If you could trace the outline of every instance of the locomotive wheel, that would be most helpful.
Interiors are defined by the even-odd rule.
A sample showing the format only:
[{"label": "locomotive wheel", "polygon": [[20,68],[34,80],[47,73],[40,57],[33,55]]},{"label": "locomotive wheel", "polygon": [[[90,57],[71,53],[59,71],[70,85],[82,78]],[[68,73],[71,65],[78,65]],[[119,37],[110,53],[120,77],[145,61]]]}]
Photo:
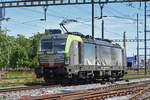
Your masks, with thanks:
[{"label": "locomotive wheel", "polygon": [[109,77],[109,82],[114,83],[115,82],[115,78],[111,77]]},{"label": "locomotive wheel", "polygon": [[106,82],[105,78],[102,78],[101,83],[101,84],[105,84]]},{"label": "locomotive wheel", "polygon": [[117,75],[115,79],[115,81],[119,81],[120,79],[121,78]]}]

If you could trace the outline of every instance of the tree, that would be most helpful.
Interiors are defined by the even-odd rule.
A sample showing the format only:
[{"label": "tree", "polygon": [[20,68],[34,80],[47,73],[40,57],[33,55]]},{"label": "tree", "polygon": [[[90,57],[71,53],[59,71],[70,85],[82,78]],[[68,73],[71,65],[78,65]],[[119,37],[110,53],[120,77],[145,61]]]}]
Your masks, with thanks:
[{"label": "tree", "polygon": [[29,64],[28,55],[25,48],[18,45],[16,45],[13,49],[12,53],[11,51],[10,61],[10,65],[13,67],[27,67]]},{"label": "tree", "polygon": [[32,68],[37,66],[38,59],[39,43],[42,37],[48,34],[46,33],[38,33],[31,37],[27,38],[25,36],[18,34],[17,37],[10,36],[6,35],[7,31],[0,31],[0,68],[5,67],[14,67],[12,68],[17,67],[32,67]]},{"label": "tree", "polygon": [[1,31],[0,29],[0,68],[8,66],[8,62],[9,58],[8,60],[9,56],[8,58],[9,52],[9,45],[8,47],[10,40],[8,36],[7,38],[6,32],[8,31]]}]

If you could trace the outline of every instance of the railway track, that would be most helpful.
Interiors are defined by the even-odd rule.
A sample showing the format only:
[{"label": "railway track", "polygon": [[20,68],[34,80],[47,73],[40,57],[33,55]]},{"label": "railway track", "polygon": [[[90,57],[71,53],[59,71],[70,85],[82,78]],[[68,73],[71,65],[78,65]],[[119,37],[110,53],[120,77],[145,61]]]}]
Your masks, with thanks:
[{"label": "railway track", "polygon": [[16,87],[12,88],[14,87],[8,88],[2,88],[0,89],[0,93],[13,92],[22,91],[27,90],[31,90],[43,88],[49,88],[62,87],[59,85],[50,85],[46,86],[38,85],[39,86],[34,86],[20,87]]},{"label": "railway track", "polygon": [[[38,89],[43,88],[48,88],[59,87],[63,87],[60,85],[49,85],[45,83],[40,83],[39,85],[35,84],[35,86],[33,83],[33,86],[29,86],[17,87],[1,88],[0,89],[0,93],[9,92],[21,91],[26,90]],[[122,80],[129,81],[126,79],[120,79]],[[15,83],[10,83],[13,84],[17,84]],[[135,77],[134,79],[136,79]],[[129,80],[131,80],[130,78]],[[22,85],[22,82],[21,83]],[[67,85],[66,84],[66,86],[67,86]]]},{"label": "railway track", "polygon": [[68,93],[56,94],[44,96],[39,96],[35,97],[25,98],[19,99],[22,100],[49,100],[47,99],[52,100],[92,100],[90,99],[94,100],[108,98],[116,96],[122,96],[132,94],[136,94],[131,98],[129,99],[132,100],[136,100],[134,99],[140,96],[149,90],[150,90],[150,80],[148,81],[140,82],[136,82],[124,84],[111,85],[109,86],[101,87],[93,89],[84,90],[75,92]]},{"label": "railway track", "polygon": [[[148,86],[143,88],[143,89],[137,92],[135,95],[133,95],[129,100],[136,100],[137,98],[139,98],[139,100],[149,100],[150,99],[150,84],[149,83]],[[143,96],[144,94],[145,96]],[[147,96],[147,95],[149,95]],[[142,97],[143,96],[143,97]]]},{"label": "railway track", "polygon": [[150,92],[149,91],[148,96],[146,96],[142,99],[145,100],[150,100]]},{"label": "railway track", "polygon": [[[118,96],[116,95],[117,93],[119,97],[120,96],[122,96],[118,94],[120,94],[125,95],[135,93],[139,94],[138,93],[138,92],[143,91],[142,93],[143,93],[147,90],[141,90],[145,87],[147,87],[147,84],[150,84],[150,79],[149,81],[139,82],[130,82],[131,78],[128,83],[127,81],[127,84],[125,84],[115,83],[110,85],[106,84],[105,86],[96,88],[94,89],[82,90],[75,92],[59,94],[55,94],[46,96],[36,97],[32,97],[25,100],[38,100],[36,99],[41,100],[43,100],[43,98],[51,98],[49,99],[54,98],[59,98],[58,100],[61,98],[61,99],[68,100],[75,100],[72,98],[77,98],[82,97],[82,99],[86,97],[86,98],[90,98],[88,97],[91,96],[95,96],[93,95],[97,96],[95,95],[101,96],[101,98],[111,97],[114,96]],[[42,88],[58,88],[63,86],[59,85],[50,85],[46,86],[40,85],[36,85],[38,86],[21,87],[11,88],[6,88],[0,89],[0,93],[6,94],[5,93],[7,93],[8,95],[9,92],[12,93],[20,92],[21,94],[21,91],[25,91],[28,90],[26,91],[34,90]],[[44,95],[46,95],[45,93],[47,93],[45,90],[44,91]],[[133,89],[136,88],[136,90]],[[125,90],[124,91],[124,92],[121,91]],[[52,94],[50,93],[48,93],[48,94]],[[97,98],[99,97],[94,97]],[[139,90],[138,88],[139,86]],[[137,97],[136,95],[135,97]],[[126,91],[128,92],[125,92]],[[103,94],[104,93],[106,94]],[[90,97],[91,98],[93,97]]]}]

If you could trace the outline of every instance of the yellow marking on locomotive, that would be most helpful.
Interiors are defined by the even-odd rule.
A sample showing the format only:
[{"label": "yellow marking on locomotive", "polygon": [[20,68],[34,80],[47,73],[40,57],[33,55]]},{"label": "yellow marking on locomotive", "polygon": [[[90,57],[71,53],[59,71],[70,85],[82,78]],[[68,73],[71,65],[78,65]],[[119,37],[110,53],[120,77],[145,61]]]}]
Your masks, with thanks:
[{"label": "yellow marking on locomotive", "polygon": [[46,59],[49,59],[51,57],[47,55],[43,57]]}]

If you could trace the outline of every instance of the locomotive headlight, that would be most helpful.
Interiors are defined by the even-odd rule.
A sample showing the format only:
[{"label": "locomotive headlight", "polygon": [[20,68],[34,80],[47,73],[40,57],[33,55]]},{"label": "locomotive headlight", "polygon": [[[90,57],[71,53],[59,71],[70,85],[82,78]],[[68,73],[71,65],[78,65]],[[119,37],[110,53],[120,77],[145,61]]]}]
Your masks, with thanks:
[{"label": "locomotive headlight", "polygon": [[70,58],[68,57],[66,58],[65,59],[65,64],[70,64]]}]

